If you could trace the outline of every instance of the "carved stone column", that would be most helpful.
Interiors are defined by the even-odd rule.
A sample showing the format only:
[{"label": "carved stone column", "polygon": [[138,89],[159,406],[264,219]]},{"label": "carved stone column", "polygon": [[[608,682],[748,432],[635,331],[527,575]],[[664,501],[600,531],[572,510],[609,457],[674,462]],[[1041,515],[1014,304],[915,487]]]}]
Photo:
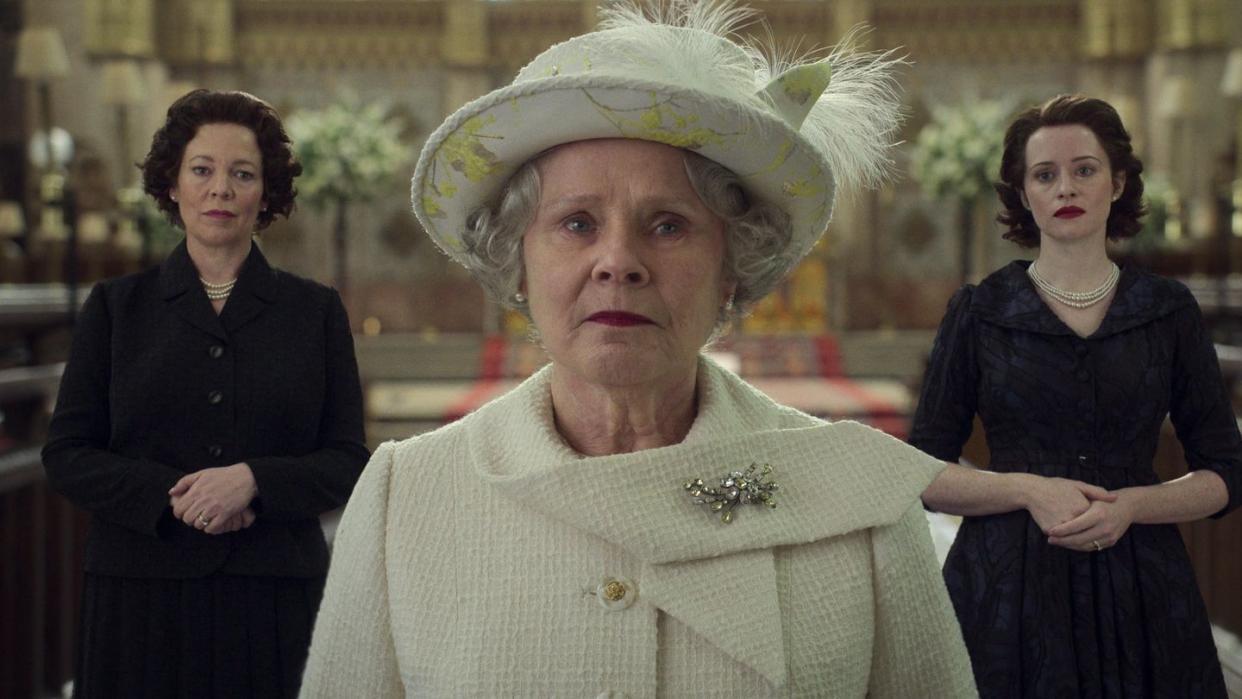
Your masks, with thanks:
[{"label": "carved stone column", "polygon": [[158,21],[159,33],[159,55],[182,77],[191,76],[206,84],[208,76],[215,70],[232,66],[236,59],[235,38],[235,15],[234,0],[160,0]]},{"label": "carved stone column", "polygon": [[1082,0],[1081,8],[1083,59],[1081,92],[1106,100],[1115,107],[1133,137],[1136,148],[1142,153],[1147,140],[1142,105],[1146,61],[1153,44],[1155,7],[1153,0]]},{"label": "carved stone column", "polygon": [[445,4],[445,22],[441,42],[441,55],[445,71],[443,108],[446,116],[467,102],[488,92],[493,86],[488,70],[489,28],[487,4],[476,0],[462,0]]},{"label": "carved stone column", "polygon": [[[828,297],[826,301],[829,305],[828,331],[839,332],[849,324],[850,295],[849,270],[864,270],[873,284],[878,284],[883,273],[878,262],[886,245],[876,220],[877,198],[873,192],[861,192],[851,196],[837,196],[827,244],[817,245],[802,266],[826,265],[828,272]],[[826,42],[831,45],[837,43],[850,31],[860,25],[874,27],[873,0],[839,0],[832,4],[830,11],[831,26],[826,28]],[[871,48],[872,36],[867,34],[860,42],[858,48],[863,51]]]},{"label": "carved stone column", "polygon": [[845,34],[855,27],[864,24],[868,26],[873,26],[872,5],[872,0],[837,0],[831,7],[831,15],[832,25],[829,29],[828,43],[833,44],[840,40]]},{"label": "carved stone column", "polygon": [[156,30],[154,0],[86,0],[83,8],[85,17],[85,43],[88,53],[95,56],[149,58],[154,56]]},{"label": "carved stone column", "polygon": [[[444,4],[444,23],[441,38],[441,57],[444,73],[442,107],[446,117],[466,103],[488,92],[493,86],[488,70],[489,56],[489,20],[487,3],[476,0],[455,0]],[[489,335],[499,332],[503,325],[504,309],[490,299],[486,299],[482,315],[482,332]]]},{"label": "carved stone column", "polygon": [[1224,112],[1217,107],[1222,99],[1215,81],[1202,79],[1206,75],[1217,75],[1227,49],[1229,17],[1237,11],[1237,0],[1157,0],[1155,7],[1155,51],[1149,65],[1149,83],[1154,90],[1150,98],[1159,121],[1152,135],[1163,134],[1166,142],[1154,145],[1157,167],[1168,174],[1182,204],[1182,229],[1192,237],[1206,237],[1212,234],[1214,211],[1212,175],[1229,127],[1219,116]]}]

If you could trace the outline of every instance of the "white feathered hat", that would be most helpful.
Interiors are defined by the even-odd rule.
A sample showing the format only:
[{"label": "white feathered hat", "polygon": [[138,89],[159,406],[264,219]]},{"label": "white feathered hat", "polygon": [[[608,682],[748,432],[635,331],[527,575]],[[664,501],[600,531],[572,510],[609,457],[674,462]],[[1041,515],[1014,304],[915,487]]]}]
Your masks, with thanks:
[{"label": "white feathered hat", "polygon": [[888,152],[900,121],[900,100],[892,69],[902,60],[889,54],[855,54],[847,41],[820,60],[780,60],[753,45],[735,40],[735,31],[755,14],[719,0],[673,0],[647,9],[633,2],[601,9],[600,29],[553,46],[522,69],[513,82],[463,106],[434,131],[423,148],[412,181],[413,210],[428,233],[449,256],[468,267],[469,253],[462,239],[468,215],[497,195],[506,180],[531,158],[559,144],[599,138],[635,138],[692,150],[739,174],[750,195],[760,197],[791,215],[793,232],[787,257],[791,265],[807,253],[827,228],[837,185],[875,185],[890,166]]}]

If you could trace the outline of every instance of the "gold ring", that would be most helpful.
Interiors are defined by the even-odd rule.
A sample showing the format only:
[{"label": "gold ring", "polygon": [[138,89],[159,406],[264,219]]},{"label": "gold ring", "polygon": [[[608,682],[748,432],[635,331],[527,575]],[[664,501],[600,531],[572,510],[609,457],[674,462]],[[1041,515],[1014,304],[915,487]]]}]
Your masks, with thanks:
[{"label": "gold ring", "polygon": [[200,512],[196,520],[204,527],[211,525],[212,518],[205,517],[203,512]]},{"label": "gold ring", "polygon": [[1096,552],[1100,552],[1102,549],[1098,541],[1094,540],[1090,543],[1094,546]]}]

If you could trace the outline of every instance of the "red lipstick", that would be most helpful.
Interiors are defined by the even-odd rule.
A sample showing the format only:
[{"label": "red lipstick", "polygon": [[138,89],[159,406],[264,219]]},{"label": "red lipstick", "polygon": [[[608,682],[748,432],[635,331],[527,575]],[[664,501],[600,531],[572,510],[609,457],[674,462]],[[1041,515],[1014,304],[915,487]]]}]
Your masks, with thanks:
[{"label": "red lipstick", "polygon": [[586,320],[590,322],[600,323],[605,325],[622,327],[649,324],[653,324],[652,320],[643,315],[620,311],[602,311],[591,315]]},{"label": "red lipstick", "polygon": [[1086,211],[1076,206],[1067,206],[1059,209],[1055,212],[1054,216],[1058,218],[1067,218],[1071,219],[1083,215]]}]

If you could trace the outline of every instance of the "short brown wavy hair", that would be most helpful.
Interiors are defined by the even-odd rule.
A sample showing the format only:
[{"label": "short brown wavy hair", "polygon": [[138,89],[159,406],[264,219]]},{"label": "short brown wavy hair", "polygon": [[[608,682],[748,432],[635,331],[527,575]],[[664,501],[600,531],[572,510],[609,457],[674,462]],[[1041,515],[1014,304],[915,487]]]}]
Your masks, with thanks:
[{"label": "short brown wavy hair", "polygon": [[303,170],[292,150],[291,143],[276,109],[262,99],[242,91],[214,91],[200,88],[187,93],[169,107],[164,125],[154,134],[150,149],[141,165],[144,191],[154,199],[158,207],[174,225],[184,229],[177,204],[170,197],[171,188],[175,185],[186,147],[202,125],[220,123],[242,125],[254,132],[262,156],[263,200],[266,205],[256,218],[256,230],[263,230],[278,216],[288,217],[294,208],[296,193],[293,181]]},{"label": "short brown wavy hair", "polygon": [[1036,107],[1032,107],[1020,113],[1006,130],[999,182],[994,185],[1004,209],[997,217],[997,221],[1008,227],[1003,237],[1023,247],[1037,247],[1040,243],[1040,231],[1021,197],[1026,169],[1025,149],[1030,136],[1043,127],[1078,124],[1088,127],[1095,134],[1107,156],[1114,177],[1121,172],[1125,173],[1125,183],[1121,195],[1112,205],[1106,226],[1106,236],[1113,241],[1134,236],[1143,227],[1139,219],[1147,212],[1143,201],[1142,162],[1134,155],[1130,136],[1115,109],[1105,101],[1080,95],[1059,95]]}]

